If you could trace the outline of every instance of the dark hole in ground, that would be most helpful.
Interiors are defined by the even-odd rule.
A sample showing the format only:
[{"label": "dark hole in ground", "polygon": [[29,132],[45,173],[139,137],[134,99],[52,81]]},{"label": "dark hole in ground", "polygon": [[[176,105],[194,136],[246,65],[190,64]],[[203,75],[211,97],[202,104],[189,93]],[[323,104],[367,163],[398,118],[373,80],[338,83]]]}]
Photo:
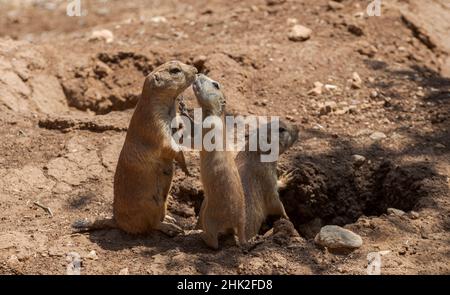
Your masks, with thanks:
[{"label": "dark hole in ground", "polygon": [[180,225],[184,228],[188,229],[192,229],[195,227],[200,210],[204,195],[201,184],[188,179],[181,180],[175,180],[170,193],[173,197],[169,199],[168,206],[169,212],[178,217],[177,220]]},{"label": "dark hole in ground", "polygon": [[425,195],[426,191],[422,187],[422,181],[435,175],[429,167],[422,165],[400,167],[389,161],[384,161],[377,163],[365,163],[360,168],[349,167],[345,170],[322,169],[311,163],[302,163],[296,166],[294,177],[287,187],[285,191],[280,193],[285,209],[291,220],[302,235],[309,238],[319,231],[321,226],[328,224],[343,225],[354,222],[361,216],[378,216],[386,212],[387,208],[395,208],[407,211],[414,209],[419,199]]}]

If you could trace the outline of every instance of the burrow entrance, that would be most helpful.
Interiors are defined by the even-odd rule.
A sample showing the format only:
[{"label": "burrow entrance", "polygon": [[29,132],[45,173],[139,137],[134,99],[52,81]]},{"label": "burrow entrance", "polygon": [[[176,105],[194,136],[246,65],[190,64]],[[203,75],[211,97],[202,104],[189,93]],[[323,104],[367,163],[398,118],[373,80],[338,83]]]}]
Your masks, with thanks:
[{"label": "burrow entrance", "polygon": [[386,212],[388,208],[394,208],[406,211],[417,209],[419,200],[428,193],[423,184],[424,180],[428,179],[436,175],[431,168],[425,165],[398,166],[388,160],[377,163],[366,163],[359,167],[349,167],[323,170],[317,165],[308,162],[297,164],[293,179],[288,185],[285,191],[281,192],[280,196],[283,202],[287,213],[291,220],[302,235],[311,238],[324,225],[328,224],[343,225],[355,222],[360,216],[378,216]]}]

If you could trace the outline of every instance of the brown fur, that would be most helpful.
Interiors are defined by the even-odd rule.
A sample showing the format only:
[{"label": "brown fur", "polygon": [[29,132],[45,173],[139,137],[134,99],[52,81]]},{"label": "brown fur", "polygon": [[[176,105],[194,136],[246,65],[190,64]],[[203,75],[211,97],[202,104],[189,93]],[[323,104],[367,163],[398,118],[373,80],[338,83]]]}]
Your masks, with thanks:
[{"label": "brown fur", "polygon": [[[250,151],[246,150],[240,152],[237,156],[235,160],[241,179],[245,195],[246,217],[246,239],[248,240],[257,235],[264,221],[271,215],[288,218],[278,193],[279,185],[277,174],[277,162],[261,162],[260,158],[261,154],[259,151]],[[284,153],[287,149],[291,147],[298,137],[298,131],[297,127],[288,125],[280,120],[279,145],[279,154]],[[270,134],[270,127],[267,132]]]},{"label": "brown fur", "polygon": [[[200,168],[201,180],[204,188],[205,196],[200,213],[199,224],[203,231],[202,238],[208,246],[214,249],[219,249],[218,239],[220,234],[232,232],[238,236],[239,244],[241,245],[245,244],[245,210],[244,195],[238,171],[234,161],[233,153],[225,151],[213,151],[209,152],[202,148],[200,155]],[[219,116],[223,123],[224,115],[224,106],[225,100],[221,91],[213,86],[214,81],[203,75],[198,75],[193,87],[198,101],[202,108],[204,117],[211,115]],[[207,133],[210,130],[203,130],[203,134]],[[225,138],[224,129],[222,133]]]},{"label": "brown fur", "polygon": [[172,145],[172,136],[170,124],[176,113],[175,102],[178,95],[191,85],[194,80],[197,70],[193,67],[174,61],[162,65],[156,69],[146,78],[141,97],[137,105],[131,120],[124,145],[120,154],[114,179],[114,220],[119,228],[129,233],[135,234],[146,233],[155,229],[171,235],[178,233],[182,230],[174,224],[163,221],[166,215],[167,196],[171,185],[173,174],[173,159],[177,160],[184,171],[188,173],[186,167],[183,154],[176,145]]}]

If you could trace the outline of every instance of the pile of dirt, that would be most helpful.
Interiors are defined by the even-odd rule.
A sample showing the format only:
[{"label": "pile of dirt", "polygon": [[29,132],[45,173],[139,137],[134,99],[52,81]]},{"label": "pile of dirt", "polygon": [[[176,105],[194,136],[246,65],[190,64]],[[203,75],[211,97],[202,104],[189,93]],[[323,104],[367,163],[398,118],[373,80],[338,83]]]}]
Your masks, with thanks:
[{"label": "pile of dirt", "polygon": [[148,57],[130,52],[119,52],[114,54],[110,54],[102,52],[96,55],[89,64],[69,70],[72,76],[66,76],[62,84],[69,105],[83,111],[89,110],[98,114],[104,114],[113,111],[118,111],[133,108],[140,96],[142,89],[142,81],[158,64],[150,61]]},{"label": "pile of dirt", "polygon": [[32,46],[30,42],[22,41],[14,41],[10,39],[0,39],[0,104],[5,106],[12,111],[24,113],[34,112],[54,114],[68,113],[69,109],[63,90],[57,78],[47,71],[48,63],[42,51],[38,47]]}]

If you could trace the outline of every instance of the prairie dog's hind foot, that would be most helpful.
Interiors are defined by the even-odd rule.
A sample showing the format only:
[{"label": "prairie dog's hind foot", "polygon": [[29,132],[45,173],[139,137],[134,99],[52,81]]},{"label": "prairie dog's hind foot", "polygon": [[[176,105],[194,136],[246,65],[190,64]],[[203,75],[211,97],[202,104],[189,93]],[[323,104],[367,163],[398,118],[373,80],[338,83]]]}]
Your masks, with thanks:
[{"label": "prairie dog's hind foot", "polygon": [[80,219],[72,223],[72,227],[75,231],[76,232],[87,232],[99,230],[112,229],[117,229],[118,227],[114,219],[110,219],[96,220],[93,221],[88,219]]},{"label": "prairie dog's hind foot", "polygon": [[218,235],[216,234],[214,234],[203,232],[201,236],[206,245],[211,248],[215,250],[218,250],[219,246]]}]

